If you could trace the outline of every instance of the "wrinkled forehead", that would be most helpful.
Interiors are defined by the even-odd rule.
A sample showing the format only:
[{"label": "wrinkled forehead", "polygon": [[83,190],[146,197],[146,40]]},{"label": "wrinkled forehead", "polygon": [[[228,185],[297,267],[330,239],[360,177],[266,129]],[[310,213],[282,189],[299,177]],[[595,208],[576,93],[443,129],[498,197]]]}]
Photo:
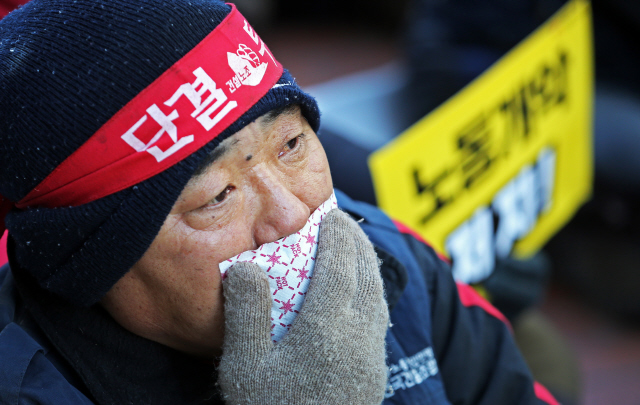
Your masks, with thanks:
[{"label": "wrinkled forehead", "polygon": [[[298,119],[301,115],[301,110],[299,105],[295,104],[291,104],[274,109],[263,115],[254,121],[255,125],[249,128],[255,132],[267,133],[273,130],[284,119]],[[213,150],[207,155],[193,174],[193,178],[197,178],[206,172],[213,163],[220,160],[224,156],[239,145],[243,140],[235,133],[223,141]],[[246,160],[250,160],[252,156],[248,155]],[[247,143],[244,139],[243,145]],[[263,139],[254,139],[258,141]],[[253,136],[257,138],[257,134]]]}]

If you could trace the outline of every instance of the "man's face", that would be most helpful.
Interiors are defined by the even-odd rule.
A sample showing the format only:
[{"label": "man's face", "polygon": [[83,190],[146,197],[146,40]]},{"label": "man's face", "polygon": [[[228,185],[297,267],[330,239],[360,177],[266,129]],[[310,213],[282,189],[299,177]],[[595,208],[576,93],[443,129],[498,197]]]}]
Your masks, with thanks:
[{"label": "man's face", "polygon": [[134,333],[182,351],[200,355],[219,355],[224,333],[223,300],[219,263],[240,253],[277,240],[300,230],[312,212],[332,194],[332,183],[327,159],[319,140],[296,106],[276,116],[266,114],[222,143],[215,151],[217,156],[204,172],[192,178],[177,200],[159,233],[143,257],[106,295],[101,303],[119,323]]}]

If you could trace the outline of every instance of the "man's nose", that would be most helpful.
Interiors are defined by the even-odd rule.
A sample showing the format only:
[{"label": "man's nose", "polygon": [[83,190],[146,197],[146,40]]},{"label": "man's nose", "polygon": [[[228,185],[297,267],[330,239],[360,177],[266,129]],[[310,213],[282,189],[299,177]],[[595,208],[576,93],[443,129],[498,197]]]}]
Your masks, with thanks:
[{"label": "man's nose", "polygon": [[258,180],[256,190],[258,206],[255,213],[254,226],[254,240],[257,246],[274,241],[299,231],[305,224],[311,213],[309,207],[302,201],[298,197],[291,188],[290,183],[286,181],[282,174],[266,169],[256,171],[256,176]]}]

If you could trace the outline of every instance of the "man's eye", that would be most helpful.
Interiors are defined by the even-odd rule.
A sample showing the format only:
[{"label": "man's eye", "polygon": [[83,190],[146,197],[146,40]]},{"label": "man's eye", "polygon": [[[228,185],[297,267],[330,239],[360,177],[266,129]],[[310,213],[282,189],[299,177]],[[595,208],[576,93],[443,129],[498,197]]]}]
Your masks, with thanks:
[{"label": "man's eye", "polygon": [[286,143],[286,147],[285,148],[286,150],[281,151],[278,155],[279,157],[282,156],[288,152],[293,150],[297,148],[299,145],[304,134],[301,134],[293,138]]},{"label": "man's eye", "polygon": [[234,188],[233,186],[227,186],[225,189],[212,200],[212,204],[216,204],[220,203],[225,200],[228,195]]},{"label": "man's eye", "polygon": [[299,138],[300,137],[296,137],[292,139],[287,143],[288,148],[291,150],[295,148],[298,142]]}]

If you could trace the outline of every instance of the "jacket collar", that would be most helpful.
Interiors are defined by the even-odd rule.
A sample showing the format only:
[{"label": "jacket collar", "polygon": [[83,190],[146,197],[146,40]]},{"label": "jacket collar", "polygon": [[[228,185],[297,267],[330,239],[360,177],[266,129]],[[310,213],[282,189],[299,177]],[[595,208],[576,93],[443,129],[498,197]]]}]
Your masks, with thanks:
[{"label": "jacket collar", "polygon": [[385,295],[389,312],[390,314],[403,293],[408,281],[408,276],[406,268],[393,256],[377,246],[373,246],[378,256],[382,263],[380,269],[385,291]]},{"label": "jacket collar", "polygon": [[[388,309],[390,314],[402,295],[408,282],[408,274],[404,265],[392,255],[380,247],[373,245],[376,253],[381,262],[380,271],[384,286]],[[341,206],[342,210],[351,216],[356,222],[361,223],[368,221],[367,218],[352,210]]]}]

